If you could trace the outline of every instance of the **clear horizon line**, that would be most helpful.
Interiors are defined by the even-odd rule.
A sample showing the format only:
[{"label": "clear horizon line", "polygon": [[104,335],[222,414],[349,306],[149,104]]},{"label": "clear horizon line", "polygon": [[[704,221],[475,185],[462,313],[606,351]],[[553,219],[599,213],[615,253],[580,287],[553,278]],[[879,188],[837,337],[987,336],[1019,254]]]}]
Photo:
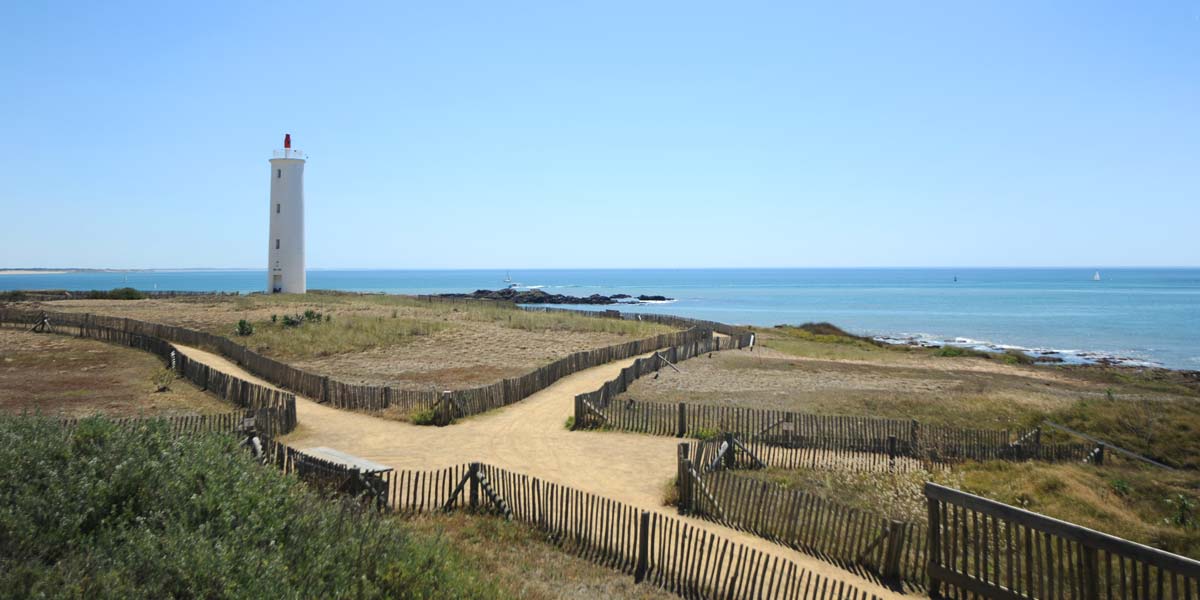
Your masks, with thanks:
[{"label": "clear horizon line", "polygon": [[[924,269],[937,270],[966,269],[1200,269],[1200,265],[1162,265],[952,265],[948,266],[928,265],[909,265],[891,266],[875,265],[853,266],[786,266],[688,267],[666,266],[638,267],[421,267],[308,267],[305,271],[589,271],[611,271],[615,270],[630,271],[671,270],[697,271],[702,270],[857,270],[883,270],[887,269],[902,270]],[[267,271],[260,267],[26,267],[0,267],[0,271],[102,271],[125,272],[150,271]]]}]

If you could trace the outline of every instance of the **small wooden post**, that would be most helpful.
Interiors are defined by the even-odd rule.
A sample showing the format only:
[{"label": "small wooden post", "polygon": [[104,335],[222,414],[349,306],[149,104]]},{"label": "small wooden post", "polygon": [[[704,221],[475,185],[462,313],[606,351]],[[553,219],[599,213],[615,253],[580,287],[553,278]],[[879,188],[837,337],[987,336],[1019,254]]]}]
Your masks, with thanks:
[{"label": "small wooden post", "polygon": [[448,390],[443,390],[441,398],[438,407],[437,424],[441,426],[449,425],[453,416],[452,410],[453,404],[452,395],[452,391]]},{"label": "small wooden post", "polygon": [[393,399],[393,391],[391,387],[385,387],[383,390],[384,401],[383,402],[383,408],[387,408],[391,406]]},{"label": "small wooden post", "polygon": [[725,448],[724,463],[725,468],[732,470],[736,467],[735,455],[734,436],[732,432],[726,432],[724,435]]},{"label": "small wooden post", "polygon": [[686,433],[686,404],[683,402],[678,402],[678,412],[677,429],[676,438],[683,438]]},{"label": "small wooden post", "polygon": [[910,451],[914,457],[916,456],[919,450],[919,424],[917,420],[914,419],[910,421]]},{"label": "small wooden post", "polygon": [[647,511],[641,511],[638,532],[638,552],[635,570],[635,583],[641,583],[645,579],[648,568],[649,540],[649,533],[650,513]]},{"label": "small wooden post", "polygon": [[330,394],[330,385],[328,376],[324,376],[322,379],[322,392],[320,400],[321,403],[328,403],[331,401]]},{"label": "small wooden post", "polygon": [[933,575],[934,567],[941,566],[940,562],[943,555],[941,544],[941,535],[940,528],[941,522],[939,501],[927,496],[928,516],[928,544],[926,552],[927,556],[927,570],[929,578],[929,584],[928,591],[930,598],[941,598],[941,581]]},{"label": "small wooden post", "polygon": [[476,462],[472,462],[469,466],[470,473],[469,486],[469,505],[472,510],[477,510],[479,503],[479,471],[480,463]]},{"label": "small wooden post", "polygon": [[902,550],[905,539],[905,525],[902,521],[893,520],[885,522],[886,537],[883,557],[882,574],[885,580],[894,584],[900,584],[900,567]]},{"label": "small wooden post", "polygon": [[1094,465],[1100,466],[1104,464],[1105,454],[1105,446],[1107,445],[1102,442],[1097,445],[1095,454],[1095,458]]},{"label": "small wooden post", "polygon": [[678,444],[677,469],[677,478],[676,482],[678,501],[678,511],[680,515],[685,514],[691,509],[689,496],[690,492],[690,476],[688,454],[689,453],[688,444],[684,443]]},{"label": "small wooden post", "polygon": [[897,456],[897,438],[894,436],[889,436],[887,440],[887,450],[889,459],[893,464]]},{"label": "small wooden post", "polygon": [[1040,449],[1041,443],[1041,430],[1042,432],[1041,426],[1037,426],[1034,431],[1034,446]]}]

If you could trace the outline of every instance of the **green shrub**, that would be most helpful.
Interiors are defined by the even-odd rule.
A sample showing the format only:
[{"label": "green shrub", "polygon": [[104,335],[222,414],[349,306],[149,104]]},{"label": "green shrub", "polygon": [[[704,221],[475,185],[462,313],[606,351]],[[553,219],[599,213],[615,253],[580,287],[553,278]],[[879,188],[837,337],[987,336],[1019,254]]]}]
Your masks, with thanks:
[{"label": "green shrub", "polygon": [[88,299],[136,300],[147,298],[147,295],[140,291],[130,287],[122,287],[107,291],[92,291],[85,294]]},{"label": "green shrub", "polygon": [[494,597],[499,593],[438,536],[414,533],[401,522],[348,499],[323,498],[290,475],[254,463],[231,436],[174,437],[161,421],[121,430],[107,420],[86,419],[69,435],[50,420],[28,417],[0,419],[0,597],[128,598],[371,598]]},{"label": "green shrub", "polygon": [[244,319],[238,321],[236,329],[236,334],[239,336],[248,336],[254,334],[254,329],[252,324]]},{"label": "green shrub", "polygon": [[163,367],[156,371],[152,377],[152,381],[156,392],[162,392],[169,391],[171,384],[176,380],[176,373],[168,367]]},{"label": "green shrub", "polygon": [[702,441],[712,440],[716,438],[721,434],[717,430],[704,427],[700,427],[692,432],[692,437]]},{"label": "green shrub", "polygon": [[409,415],[410,422],[416,425],[436,425],[437,417],[436,412],[431,408],[429,409],[422,409],[414,411]]},{"label": "green shrub", "polygon": [[575,425],[575,417],[572,415],[568,416],[564,424],[565,429],[569,430],[573,430]]}]

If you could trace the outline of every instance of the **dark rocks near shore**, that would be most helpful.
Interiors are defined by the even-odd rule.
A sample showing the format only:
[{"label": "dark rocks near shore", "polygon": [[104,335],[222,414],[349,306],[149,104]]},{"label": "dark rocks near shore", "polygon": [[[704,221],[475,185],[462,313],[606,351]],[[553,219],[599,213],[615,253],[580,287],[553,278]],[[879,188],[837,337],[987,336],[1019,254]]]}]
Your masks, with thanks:
[{"label": "dark rocks near shore", "polygon": [[672,299],[663,296],[652,296],[642,295],[637,297],[635,302],[629,294],[617,294],[610,296],[595,294],[586,297],[582,297],[559,294],[550,294],[538,289],[527,290],[508,289],[497,290],[477,290],[470,294],[440,294],[441,297],[487,299],[493,300],[510,301],[519,304],[552,304],[575,305],[598,305],[623,304],[653,301],[668,301]]}]

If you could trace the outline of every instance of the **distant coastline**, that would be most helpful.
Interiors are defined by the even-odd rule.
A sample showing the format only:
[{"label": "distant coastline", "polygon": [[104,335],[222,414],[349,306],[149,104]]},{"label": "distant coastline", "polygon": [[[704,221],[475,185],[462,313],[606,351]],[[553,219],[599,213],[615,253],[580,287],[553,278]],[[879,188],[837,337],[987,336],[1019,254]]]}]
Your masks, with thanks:
[{"label": "distant coastline", "polygon": [[77,272],[74,270],[42,269],[0,269],[0,275],[37,275],[42,274],[46,275],[63,274]]},{"label": "distant coastline", "polygon": [[[1095,268],[1047,269],[745,269],[513,270],[511,279],[524,282],[523,289],[580,297],[662,295],[675,301],[611,306],[626,312],[657,312],[729,323],[762,326],[826,321],[861,335],[893,338],[899,342],[962,346],[984,350],[1027,349],[1044,362],[1115,362],[1200,370],[1200,319],[1200,268],[1102,268],[1103,281],[1093,281]],[[15,290],[110,290],[129,287],[148,292],[173,290],[253,293],[265,290],[265,269],[84,270],[67,267],[35,269],[10,264],[3,272],[38,272],[0,277],[0,293]],[[308,288],[405,294],[471,293],[506,283],[508,270],[311,270],[308,274]]]}]

